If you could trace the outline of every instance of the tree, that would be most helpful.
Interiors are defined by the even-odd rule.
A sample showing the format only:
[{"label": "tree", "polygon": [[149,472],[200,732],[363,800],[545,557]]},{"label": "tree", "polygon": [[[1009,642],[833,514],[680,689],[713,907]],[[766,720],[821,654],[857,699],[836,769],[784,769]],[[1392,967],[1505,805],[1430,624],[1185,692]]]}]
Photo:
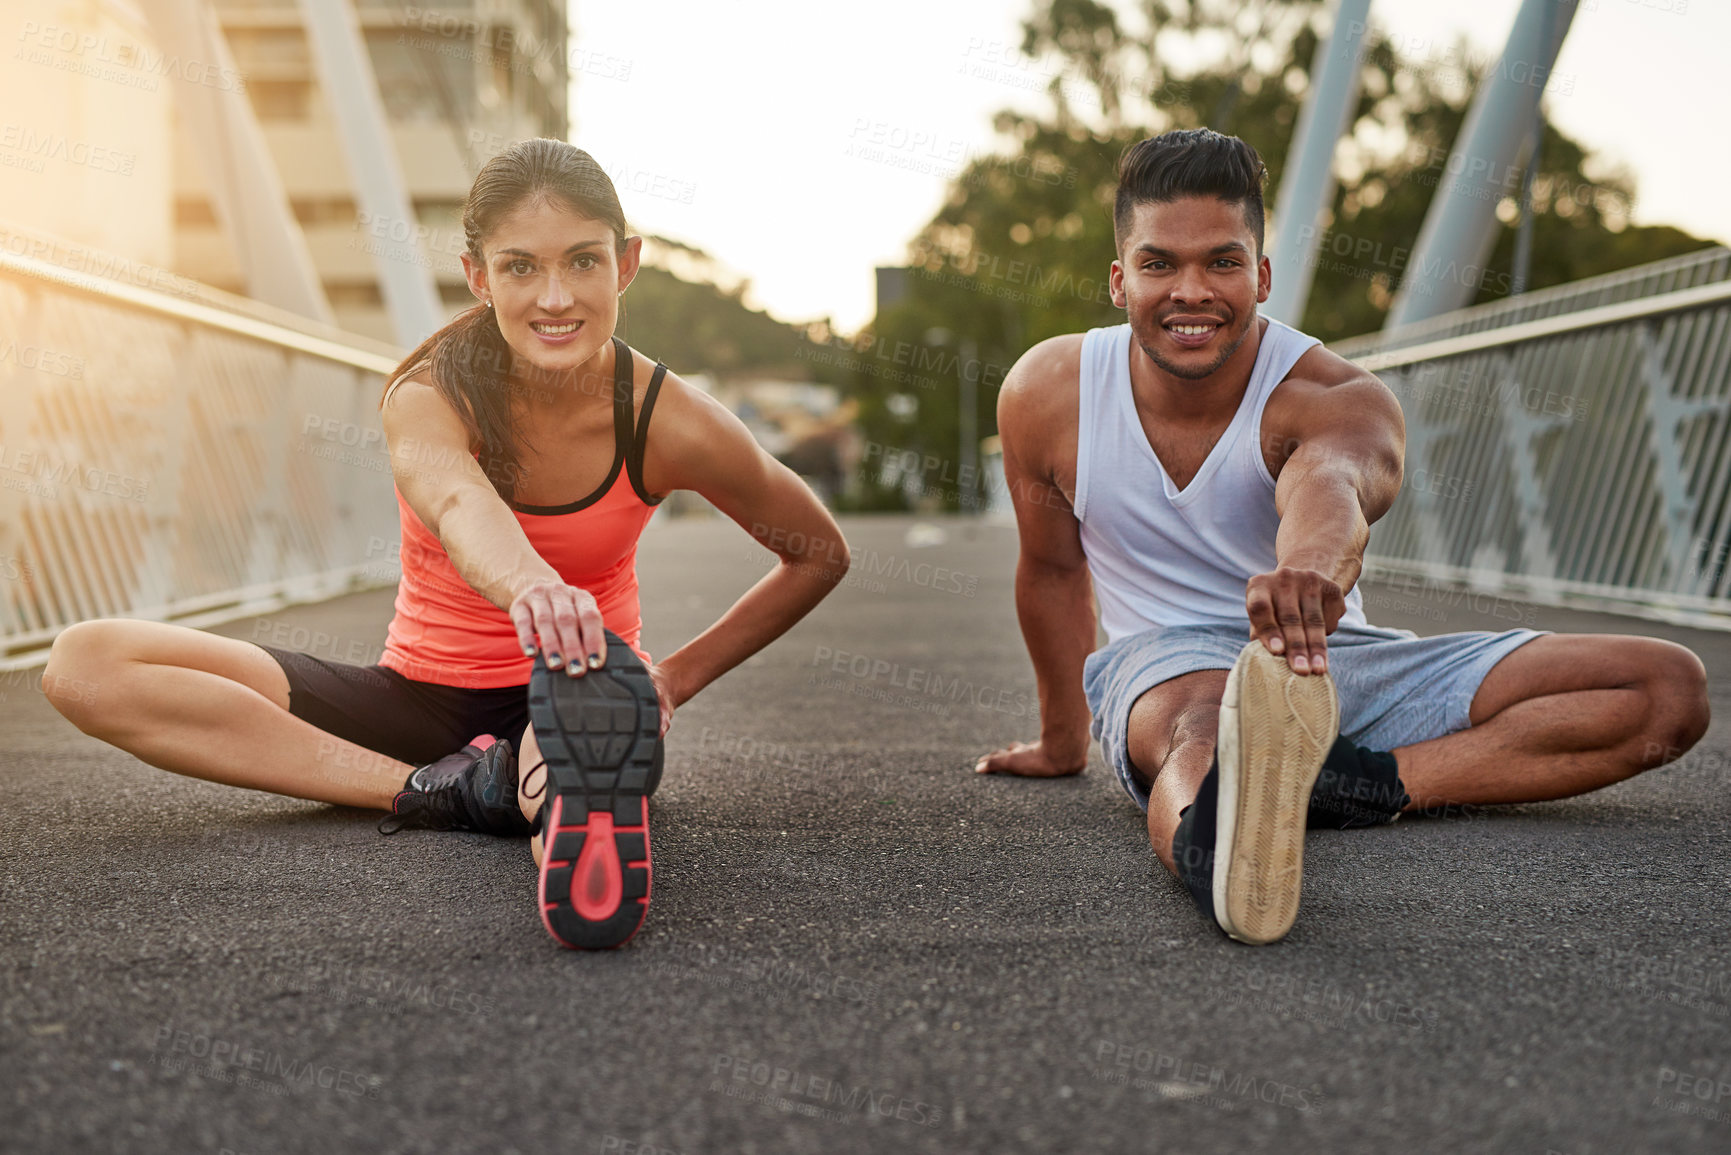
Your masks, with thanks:
[{"label": "tree", "polygon": [[620,336],[629,341],[635,331],[646,343],[642,350],[682,373],[704,372],[717,379],[743,374],[840,384],[846,375],[822,356],[807,327],[784,323],[744,303],[747,284],[730,276],[703,251],[667,238],[649,237],[644,263],[623,301]]},{"label": "tree", "polygon": [[[861,343],[876,349],[912,346],[927,363],[956,362],[914,388],[879,371],[854,374],[868,439],[943,462],[956,459],[960,374],[978,371],[978,429],[994,430],[995,387],[1022,350],[1049,336],[1123,321],[1104,291],[1114,251],[1111,223],[1117,158],[1129,144],[1159,131],[1204,125],[1240,136],[1257,149],[1269,167],[1268,209],[1278,225],[1277,189],[1328,12],[1323,0],[1145,0],[1133,14],[1097,0],[1038,0],[1023,27],[1022,54],[1034,61],[1053,60],[1047,114],[999,113],[994,122],[1007,151],[973,160],[956,178],[943,207],[910,243],[906,296],[880,311]],[[1367,36],[1358,104],[1335,159],[1338,185],[1302,327],[1328,341],[1379,329],[1448,159],[1479,77],[1492,61],[1473,60],[1464,42],[1422,59],[1406,58],[1374,30]],[[1675,229],[1631,227],[1633,176],[1599,169],[1579,143],[1548,127],[1534,181],[1534,242],[1529,288],[1541,288],[1697,249],[1709,244]],[[1498,211],[1506,224],[1477,293],[1479,303],[1508,293],[1519,176]],[[955,352],[965,345],[976,351],[976,367]]]}]

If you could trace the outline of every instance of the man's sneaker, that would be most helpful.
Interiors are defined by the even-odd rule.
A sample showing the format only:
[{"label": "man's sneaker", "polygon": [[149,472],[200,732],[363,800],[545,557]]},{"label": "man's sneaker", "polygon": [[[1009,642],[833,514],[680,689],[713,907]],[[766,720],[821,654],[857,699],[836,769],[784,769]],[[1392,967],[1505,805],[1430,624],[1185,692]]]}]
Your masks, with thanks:
[{"label": "man's sneaker", "polygon": [[1285,658],[1271,653],[1259,639],[1245,646],[1231,672],[1222,699],[1217,740],[1218,814],[1212,877],[1214,918],[1231,937],[1247,943],[1266,944],[1285,936],[1296,918],[1301,888],[1303,843],[1309,805],[1317,776],[1338,733],[1340,708],[1332,678],[1326,674],[1300,676],[1291,671]]},{"label": "man's sneaker", "polygon": [[659,701],[646,665],[625,642],[609,630],[605,665],[576,677],[548,668],[538,655],[529,685],[529,715],[547,771],[544,802],[537,822],[544,844],[536,899],[546,928],[561,945],[584,950],[622,946],[639,929],[647,912],[652,880],[647,800],[659,779],[662,760]]},{"label": "man's sneaker", "polygon": [[517,798],[517,770],[511,741],[482,734],[456,753],[414,770],[393,800],[392,812],[379,823],[381,833],[392,834],[404,828],[421,827],[439,830],[460,830],[511,836],[528,835],[531,827],[519,808]]},{"label": "man's sneaker", "polygon": [[1344,737],[1338,737],[1326,756],[1309,803],[1307,823],[1310,828],[1351,829],[1394,823],[1411,800],[1399,778],[1397,761],[1394,754],[1355,745]]}]

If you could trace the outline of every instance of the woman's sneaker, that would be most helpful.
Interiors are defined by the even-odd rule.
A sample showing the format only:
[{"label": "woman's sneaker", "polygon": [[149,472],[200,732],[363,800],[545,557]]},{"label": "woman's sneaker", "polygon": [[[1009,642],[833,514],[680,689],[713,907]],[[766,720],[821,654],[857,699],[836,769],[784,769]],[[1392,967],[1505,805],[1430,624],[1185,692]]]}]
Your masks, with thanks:
[{"label": "woman's sneaker", "polygon": [[414,770],[393,800],[392,812],[379,823],[381,833],[392,834],[404,828],[419,827],[440,830],[461,830],[509,836],[524,836],[531,832],[517,801],[517,768],[511,741],[481,734],[458,752]]},{"label": "woman's sneaker", "polygon": [[1231,937],[1247,943],[1266,944],[1285,936],[1296,918],[1301,888],[1303,843],[1310,801],[1319,771],[1339,732],[1339,706],[1333,679],[1327,674],[1300,676],[1291,671],[1285,658],[1271,653],[1259,639],[1245,646],[1228,678],[1222,700],[1217,738],[1218,808],[1211,882],[1215,920]]},{"label": "woman's sneaker", "polygon": [[544,925],[561,945],[584,950],[622,946],[641,926],[649,905],[652,877],[647,799],[659,780],[662,760],[659,701],[646,665],[625,642],[609,630],[605,665],[577,677],[547,667],[538,655],[529,685],[529,715],[547,771],[545,797],[537,823],[544,841],[537,897]]}]

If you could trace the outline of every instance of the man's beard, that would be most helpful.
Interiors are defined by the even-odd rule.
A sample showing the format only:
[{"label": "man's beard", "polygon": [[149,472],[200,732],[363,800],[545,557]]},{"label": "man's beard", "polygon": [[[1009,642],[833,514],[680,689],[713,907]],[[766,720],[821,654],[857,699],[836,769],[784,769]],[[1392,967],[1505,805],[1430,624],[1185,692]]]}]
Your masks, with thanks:
[{"label": "man's beard", "polygon": [[1225,346],[1214,362],[1203,368],[1182,367],[1166,359],[1146,343],[1139,342],[1144,352],[1157,367],[1177,378],[1189,380],[1200,380],[1215,374],[1237,352],[1249,335],[1251,324],[1255,322],[1256,315],[1253,309],[1237,332]]}]

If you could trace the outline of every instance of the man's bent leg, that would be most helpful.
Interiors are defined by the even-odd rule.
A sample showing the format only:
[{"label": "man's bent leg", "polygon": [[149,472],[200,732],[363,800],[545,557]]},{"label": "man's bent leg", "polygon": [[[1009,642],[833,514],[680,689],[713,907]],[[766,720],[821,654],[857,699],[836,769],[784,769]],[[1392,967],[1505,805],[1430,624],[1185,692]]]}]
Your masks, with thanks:
[{"label": "man's bent leg", "polygon": [[1604,787],[1676,759],[1702,738],[1710,719],[1705,672],[1699,659],[1685,647],[1657,639],[1616,635],[1551,635],[1531,640],[1493,666],[1473,698],[1469,729],[1395,750],[1402,780],[1412,799],[1408,811],[1430,811],[1450,805],[1509,804],[1557,799]]},{"label": "man's bent leg", "polygon": [[1204,670],[1186,674],[1158,684],[1137,698],[1129,714],[1127,749],[1135,776],[1148,790],[1147,823],[1151,845],[1164,866],[1177,875],[1171,848],[1181,812],[1193,802],[1213,760],[1221,700],[1228,674],[1227,670]]}]

